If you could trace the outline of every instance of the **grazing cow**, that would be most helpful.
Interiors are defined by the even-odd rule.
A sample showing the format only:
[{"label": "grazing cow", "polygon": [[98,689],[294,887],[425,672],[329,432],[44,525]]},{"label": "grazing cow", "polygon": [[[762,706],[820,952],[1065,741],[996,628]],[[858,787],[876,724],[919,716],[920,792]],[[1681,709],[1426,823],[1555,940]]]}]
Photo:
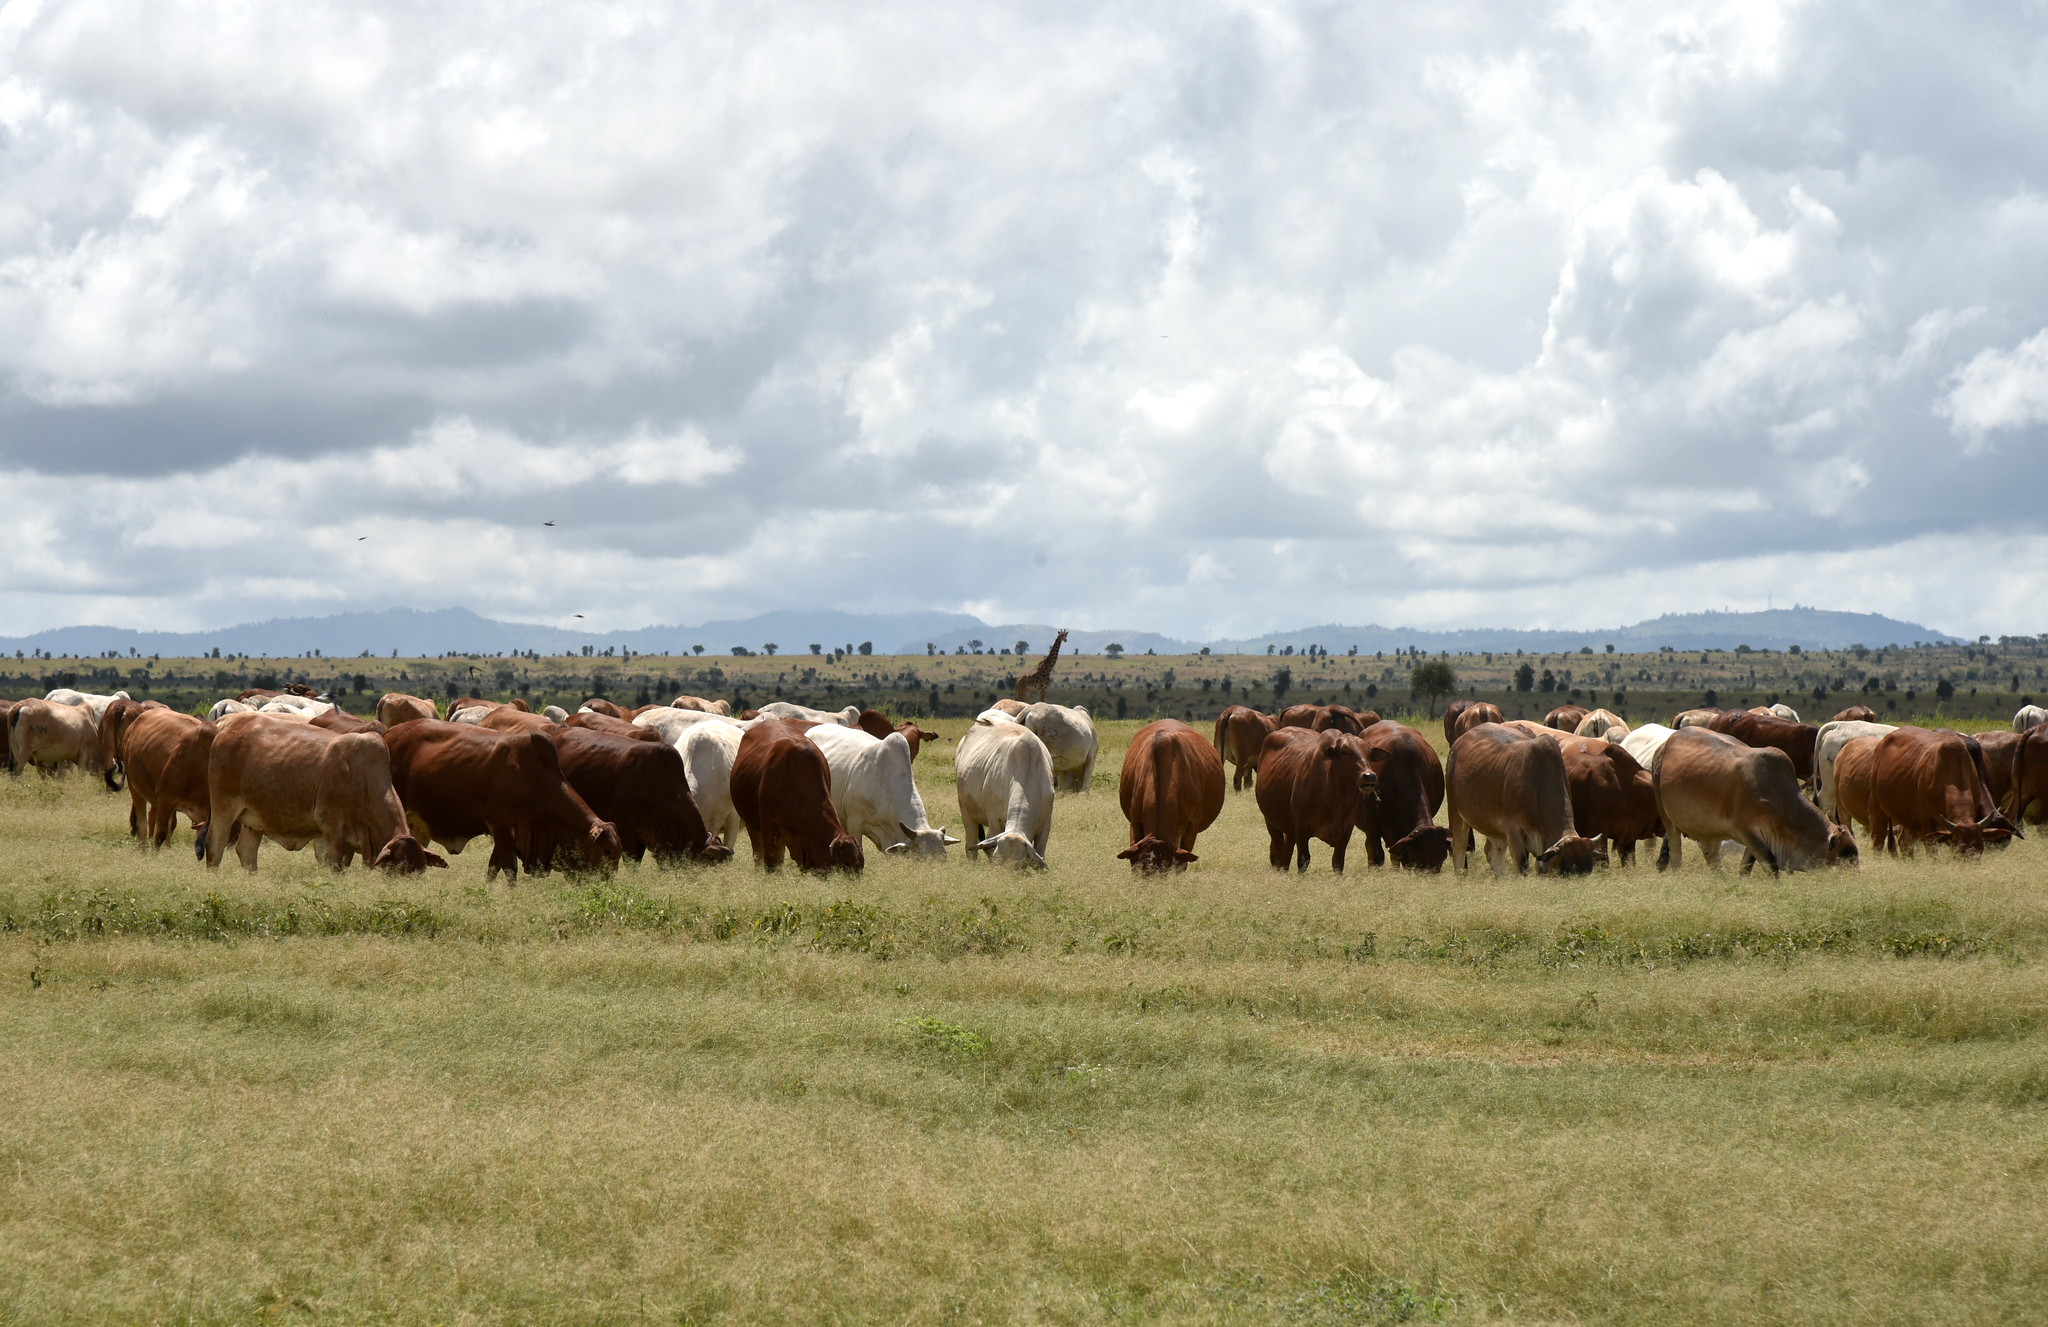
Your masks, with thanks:
[{"label": "grazing cow", "polygon": [[386,693],[378,699],[375,712],[377,719],[389,728],[417,719],[434,719],[439,717],[432,701],[405,693]]},{"label": "grazing cow", "polygon": [[732,708],[730,700],[713,700],[687,695],[679,695],[670,702],[672,709],[694,710],[731,718]]},{"label": "grazing cow", "polygon": [[1581,835],[1573,819],[1569,787],[1559,739],[1500,724],[1482,724],[1466,732],[1451,749],[1446,770],[1446,798],[1453,863],[1460,872],[1468,868],[1467,827],[1486,838],[1486,855],[1496,875],[1504,875],[1511,856],[1518,873],[1526,873],[1529,857],[1536,857],[1539,873],[1566,875],[1585,874],[1608,855],[1592,840]]},{"label": "grazing cow", "polygon": [[1221,758],[1227,758],[1233,766],[1232,791],[1239,791],[1255,782],[1257,764],[1265,737],[1279,727],[1276,718],[1244,705],[1231,705],[1220,714],[1215,725],[1215,744]]},{"label": "grazing cow", "polygon": [[1291,862],[1303,873],[1308,869],[1311,839],[1319,838],[1332,846],[1332,869],[1341,875],[1350,839],[1359,822],[1365,797],[1377,782],[1360,743],[1351,735],[1335,730],[1318,732],[1291,726],[1276,729],[1262,744],[1255,796],[1269,833],[1269,861],[1274,869],[1285,871]]},{"label": "grazing cow", "polygon": [[1374,777],[1374,787],[1360,809],[1359,826],[1366,839],[1369,865],[1380,866],[1390,860],[1398,867],[1438,873],[1450,851],[1450,830],[1435,823],[1435,815],[1444,802],[1445,786],[1442,764],[1428,741],[1419,731],[1397,722],[1383,720],[1367,727],[1359,739]]},{"label": "grazing cow", "polygon": [[1661,823],[1652,776],[1620,745],[1604,738],[1576,736],[1559,744],[1566,768],[1575,825],[1581,833],[1604,844],[1624,863],[1634,863],[1637,841],[1660,836]]},{"label": "grazing cow", "polygon": [[931,825],[913,774],[908,742],[899,732],[879,739],[863,731],[834,724],[807,725],[805,735],[821,749],[830,765],[832,801],[846,832],[869,840],[885,852],[912,852],[921,857],[943,857],[946,847],[961,841]]},{"label": "grazing cow", "polygon": [[1045,867],[1055,799],[1052,754],[1042,739],[1020,723],[979,720],[959,741],[955,755],[957,793],[970,860],[980,850],[993,862],[1007,865]]},{"label": "grazing cow", "polygon": [[16,703],[10,716],[9,750],[17,767],[36,767],[47,777],[66,765],[79,765],[89,773],[99,773],[95,722],[92,711],[87,706],[28,699]]},{"label": "grazing cow", "polygon": [[882,712],[869,708],[861,711],[856,725],[860,730],[878,738],[885,738],[891,733],[901,733],[909,745],[911,756],[915,759],[923,743],[939,740],[939,733],[923,729],[912,720],[895,725]]},{"label": "grazing cow", "polygon": [[1849,831],[1829,819],[1802,796],[1790,756],[1775,747],[1749,747],[1733,736],[1695,725],[1673,734],[1658,751],[1651,769],[1665,838],[1659,866],[1681,866],[1684,838],[1696,840],[1710,865],[1718,866],[1722,842],[1731,839],[1746,848],[1745,872],[1761,859],[1773,872],[1806,870],[1821,865],[1852,864],[1858,853]]},{"label": "grazing cow", "polygon": [[851,705],[840,711],[821,711],[789,702],[771,701],[759,707],[754,713],[760,717],[834,724],[850,728],[858,727],[860,707]]},{"label": "grazing cow", "polygon": [[737,846],[746,829],[731,801],[730,771],[746,729],[730,721],[687,727],[674,744],[684,764],[690,789],[707,828],[728,844]]},{"label": "grazing cow", "polygon": [[630,722],[630,714],[626,709],[603,697],[594,697],[585,701],[579,708],[579,712],[597,714],[613,718],[623,722]]},{"label": "grazing cow", "polygon": [[1545,717],[1542,723],[1548,728],[1567,733],[1574,733],[1578,724],[1591,712],[1587,707],[1569,703],[1551,710]]},{"label": "grazing cow", "polygon": [[865,867],[860,840],[846,831],[833,805],[831,768],[823,750],[806,736],[805,730],[785,720],[771,718],[744,732],[730,772],[732,805],[744,823],[757,864],[770,872],[779,868],[786,851],[803,870],[825,873],[835,869],[859,872]]},{"label": "grazing cow", "polygon": [[83,707],[91,713],[95,726],[109,707],[114,701],[131,699],[128,693],[124,690],[108,694],[85,693],[69,688],[59,688],[48,692],[43,699],[50,703]]},{"label": "grazing cow", "polygon": [[1705,726],[1712,730],[1732,737],[1751,747],[1770,747],[1784,752],[1792,762],[1796,775],[1801,781],[1810,783],[1814,777],[1814,762],[1818,730],[1816,726],[1770,714],[1747,711],[1729,711],[1718,715]]},{"label": "grazing cow", "polygon": [[1955,731],[1901,728],[1877,740],[1871,812],[1871,837],[1911,856],[1922,839],[1965,855],[1980,855],[1986,846],[2001,846],[2024,834],[1993,806],[1984,783],[1981,752],[1972,752],[1966,739]]},{"label": "grazing cow", "polygon": [[1878,722],[1877,712],[1869,705],[1855,704],[1842,710],[1832,717],[1831,722]]},{"label": "grazing cow", "polygon": [[1130,826],[1130,845],[1117,856],[1132,863],[1133,870],[1146,873],[1182,868],[1199,858],[1192,850],[1199,834],[1216,822],[1226,798],[1220,753],[1186,724],[1170,719],[1160,719],[1138,730],[1127,749],[1119,782],[1119,802]]},{"label": "grazing cow", "polygon": [[218,731],[210,749],[208,772],[209,814],[200,838],[207,867],[216,869],[231,844],[245,870],[256,870],[261,840],[267,836],[292,852],[318,839],[317,858],[333,870],[345,869],[359,852],[371,866],[407,874],[447,865],[444,859],[426,850],[410,831],[405,809],[393,785],[391,755],[382,738],[372,734],[339,734],[306,725],[258,721],[235,724]]},{"label": "grazing cow", "polygon": [[2040,824],[2048,820],[2048,728],[2038,725],[2018,735],[2012,753],[2010,786],[2002,805],[2006,816],[2013,821]]},{"label": "grazing cow", "polygon": [[562,776],[597,816],[616,827],[622,853],[639,863],[649,851],[664,865],[684,859],[713,862],[729,859],[733,850],[710,834],[691,795],[681,755],[661,740],[641,741],[575,724],[562,724],[548,733],[557,748]]},{"label": "grazing cow", "polygon": [[[1817,803],[1823,812],[1845,824],[1849,818],[1841,812],[1836,785],[1836,766],[1840,753],[1848,742],[1860,737],[1880,737],[1897,730],[1895,725],[1856,720],[1829,721],[1817,730],[1813,762],[1815,791]],[[1854,818],[1868,823],[1866,818],[1860,815]]]},{"label": "grazing cow", "polygon": [[309,722],[313,726],[337,732],[368,732],[379,736],[389,729],[381,722],[362,718],[348,713],[337,706],[312,717]]},{"label": "grazing cow", "polygon": [[690,728],[704,723],[719,724],[741,731],[741,722],[709,712],[675,707],[654,707],[636,715],[632,721],[636,726],[656,732],[665,741],[673,745],[679,744],[684,734]]},{"label": "grazing cow", "polygon": [[2023,733],[2048,721],[2048,709],[2037,705],[2025,705],[2017,711],[2011,723],[2011,730],[2017,733]]},{"label": "grazing cow", "polygon": [[131,798],[130,833],[159,849],[175,830],[177,813],[183,812],[196,832],[203,830],[210,814],[209,767],[211,748],[218,729],[207,721],[163,707],[135,715],[124,734],[122,755],[127,787]]},{"label": "grazing cow", "polygon": [[1615,743],[1623,741],[1630,731],[1629,725],[1619,716],[1605,709],[1595,709],[1583,718],[1573,730],[1574,735],[1581,737],[1598,738]]},{"label": "grazing cow", "polygon": [[[1982,758],[1985,784],[1994,805],[2002,808],[2009,799],[2013,784],[2014,766],[2022,735],[2008,731],[1995,730],[1967,736],[1966,740],[1974,744]],[[2015,814],[2010,817],[2015,822],[2022,820],[2022,816]]]},{"label": "grazing cow", "polygon": [[1671,726],[1675,729],[1682,729],[1687,727],[1708,725],[1723,712],[1719,709],[1712,707],[1701,707],[1680,712],[1674,719]]},{"label": "grazing cow", "polygon": [[1500,723],[1504,721],[1504,715],[1498,706],[1488,702],[1463,699],[1452,702],[1446,709],[1443,719],[1447,750],[1469,729],[1483,723]]},{"label": "grazing cow", "polygon": [[1019,721],[1045,743],[1053,759],[1055,787],[1058,792],[1088,793],[1099,750],[1099,739],[1086,707],[1057,705],[1049,702],[1036,702],[1028,707]]},{"label": "grazing cow", "polygon": [[471,840],[488,834],[494,843],[485,878],[492,879],[501,872],[514,881],[521,867],[536,873],[547,873],[563,855],[586,867],[608,870],[616,866],[623,850],[617,828],[597,817],[563,777],[557,748],[545,733],[498,733],[479,726],[420,720],[394,727],[382,737],[392,753],[393,781],[415,832],[459,854]]}]

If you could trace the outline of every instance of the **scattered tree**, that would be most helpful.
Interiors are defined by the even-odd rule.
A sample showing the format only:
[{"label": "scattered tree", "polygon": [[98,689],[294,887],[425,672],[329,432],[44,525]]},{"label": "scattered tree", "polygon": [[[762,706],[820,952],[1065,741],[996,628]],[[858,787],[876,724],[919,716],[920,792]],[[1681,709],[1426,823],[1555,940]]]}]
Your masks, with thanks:
[{"label": "scattered tree", "polygon": [[1020,639],[1014,643],[1013,653],[1020,657],[1024,656],[1028,651],[1028,641]]},{"label": "scattered tree", "polygon": [[1427,701],[1431,718],[1435,718],[1435,705],[1438,698],[1455,693],[1457,682],[1455,670],[1447,661],[1440,659],[1422,661],[1411,670],[1411,691]]},{"label": "scattered tree", "polygon": [[768,656],[773,657],[779,649],[778,643],[769,642],[764,644],[763,649]]},{"label": "scattered tree", "polygon": [[1524,661],[1516,670],[1514,674],[1514,683],[1516,690],[1525,693],[1531,691],[1535,685],[1535,669],[1529,664]]},{"label": "scattered tree", "polygon": [[1125,647],[1122,644],[1113,642],[1106,645],[1103,652],[1111,658],[1119,658],[1124,652]]}]

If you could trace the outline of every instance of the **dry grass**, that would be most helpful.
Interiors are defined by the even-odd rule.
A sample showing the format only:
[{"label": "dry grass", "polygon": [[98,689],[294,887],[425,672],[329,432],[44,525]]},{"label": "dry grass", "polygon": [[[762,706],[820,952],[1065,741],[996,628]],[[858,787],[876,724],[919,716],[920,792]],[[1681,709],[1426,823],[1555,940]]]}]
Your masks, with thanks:
[{"label": "dry grass", "polygon": [[[303,853],[208,877],[185,850],[151,858],[122,842],[125,799],[29,778],[0,788],[0,1095],[0,1322],[799,1322],[2008,1321],[2036,1316],[2048,1277],[2041,1185],[2048,1180],[2048,899],[2036,840],[1983,864],[1873,861],[1857,874],[1769,878],[1643,868],[1574,881],[1350,874],[1272,875],[1251,797],[1236,797],[1184,878],[1137,882],[1120,862],[1112,752],[1095,795],[1059,804],[1048,873],[1027,875],[878,858],[861,880],[761,875],[743,867],[483,887],[480,852],[423,882],[323,873]],[[933,818],[957,822],[943,747],[919,762]]]}]

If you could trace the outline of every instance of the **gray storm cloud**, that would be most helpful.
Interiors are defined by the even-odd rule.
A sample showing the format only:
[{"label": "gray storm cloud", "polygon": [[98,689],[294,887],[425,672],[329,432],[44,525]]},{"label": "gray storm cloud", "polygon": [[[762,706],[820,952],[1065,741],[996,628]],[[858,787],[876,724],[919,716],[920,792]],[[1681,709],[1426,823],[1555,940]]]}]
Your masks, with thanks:
[{"label": "gray storm cloud", "polygon": [[2048,476],[2048,92],[2041,25],[1995,7],[1904,13],[1825,4],[1599,7],[1468,4],[1386,11],[1331,5],[229,5],[11,2],[0,25],[0,631],[91,621],[172,628],[349,608],[465,606],[497,616],[629,626],[793,608],[936,609],[1211,637],[1321,621],[1567,626],[1793,598],[1975,633],[2048,627],[2042,487]]}]

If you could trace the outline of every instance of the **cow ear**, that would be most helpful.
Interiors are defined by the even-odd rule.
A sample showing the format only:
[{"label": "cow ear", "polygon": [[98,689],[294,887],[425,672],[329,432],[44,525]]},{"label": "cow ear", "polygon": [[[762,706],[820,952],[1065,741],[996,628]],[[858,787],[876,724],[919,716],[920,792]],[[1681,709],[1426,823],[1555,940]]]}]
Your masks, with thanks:
[{"label": "cow ear", "polygon": [[1135,858],[1139,855],[1140,850],[1134,846],[1118,853],[1117,856],[1119,860],[1131,860]]},{"label": "cow ear", "polygon": [[1558,848],[1554,846],[1545,850],[1538,854],[1536,860],[1540,863],[1547,863],[1557,856]]},{"label": "cow ear", "polygon": [[997,845],[1000,836],[991,836],[973,845],[978,850],[992,852]]},{"label": "cow ear", "polygon": [[1199,856],[1190,850],[1182,849],[1176,849],[1175,854],[1176,860],[1183,862],[1193,862],[1199,860]]},{"label": "cow ear", "polygon": [[908,852],[912,845],[907,842],[890,846],[884,849],[885,853],[890,854],[899,854]]},{"label": "cow ear", "polygon": [[448,869],[448,863],[444,857],[434,852],[422,849],[422,857],[425,864],[429,868]]}]

